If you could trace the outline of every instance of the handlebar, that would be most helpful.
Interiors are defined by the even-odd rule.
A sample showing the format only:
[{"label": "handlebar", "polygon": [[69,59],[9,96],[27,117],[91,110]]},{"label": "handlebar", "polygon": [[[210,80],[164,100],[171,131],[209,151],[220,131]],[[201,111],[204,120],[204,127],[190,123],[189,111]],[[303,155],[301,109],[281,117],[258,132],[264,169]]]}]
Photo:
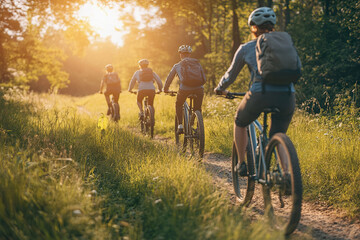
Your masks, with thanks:
[{"label": "handlebar", "polygon": [[[137,94],[139,92],[137,91],[128,91],[132,94]],[[162,92],[160,91],[156,91],[155,94],[160,94]]]},{"label": "handlebar", "polygon": [[225,96],[225,98],[230,99],[232,99],[237,98],[241,96],[245,96],[246,94],[246,92],[228,92]]}]

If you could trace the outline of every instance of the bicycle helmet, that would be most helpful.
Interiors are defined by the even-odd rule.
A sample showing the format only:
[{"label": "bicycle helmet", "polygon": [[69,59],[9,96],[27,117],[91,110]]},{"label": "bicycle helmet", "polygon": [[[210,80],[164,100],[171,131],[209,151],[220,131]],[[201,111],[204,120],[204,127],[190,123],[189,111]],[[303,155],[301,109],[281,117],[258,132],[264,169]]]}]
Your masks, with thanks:
[{"label": "bicycle helmet", "polygon": [[276,17],[275,13],[271,8],[267,7],[262,7],[255,9],[250,15],[248,19],[248,24],[249,26],[256,25],[258,26],[266,22],[271,22],[274,26],[276,23]]},{"label": "bicycle helmet", "polygon": [[149,61],[146,59],[142,59],[138,61],[138,64],[141,66],[145,66],[149,65]]},{"label": "bicycle helmet", "polygon": [[113,68],[112,64],[107,64],[105,67],[105,68],[108,72],[112,72],[113,70]]},{"label": "bicycle helmet", "polygon": [[179,53],[191,53],[192,51],[192,50],[191,46],[187,45],[181,45],[178,50]]}]

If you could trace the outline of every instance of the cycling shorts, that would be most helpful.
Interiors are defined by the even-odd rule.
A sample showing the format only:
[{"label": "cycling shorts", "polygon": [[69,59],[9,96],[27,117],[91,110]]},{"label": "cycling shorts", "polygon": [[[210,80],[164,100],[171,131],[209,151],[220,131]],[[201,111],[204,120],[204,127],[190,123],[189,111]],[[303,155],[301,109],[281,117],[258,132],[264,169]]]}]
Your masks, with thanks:
[{"label": "cycling shorts", "polygon": [[241,127],[246,127],[252,122],[258,118],[265,108],[278,108],[280,112],[271,114],[271,124],[269,136],[271,137],[274,134],[279,132],[286,133],[294,113],[295,105],[295,94],[288,92],[270,92],[268,91],[264,93],[260,92],[254,92],[248,91],[245,96],[239,104],[235,118],[235,122],[236,126]]}]

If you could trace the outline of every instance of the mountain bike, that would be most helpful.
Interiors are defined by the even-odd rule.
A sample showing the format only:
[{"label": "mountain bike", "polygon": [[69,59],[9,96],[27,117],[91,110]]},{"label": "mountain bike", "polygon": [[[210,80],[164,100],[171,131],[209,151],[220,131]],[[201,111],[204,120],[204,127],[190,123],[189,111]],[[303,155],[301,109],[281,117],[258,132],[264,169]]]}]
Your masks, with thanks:
[{"label": "mountain bike", "polygon": [[114,97],[112,96],[111,97],[110,117],[112,121],[117,122],[120,120],[120,108],[118,103],[114,101]]},{"label": "mountain bike", "polygon": [[[249,142],[246,149],[246,160],[248,175],[243,177],[239,175],[240,168],[238,162],[238,158],[235,144],[233,144],[232,157],[232,176],[234,189],[237,200],[244,206],[249,206],[255,191],[255,183],[262,184],[262,191],[264,199],[265,211],[269,218],[272,225],[278,229],[284,231],[285,235],[291,234],[296,228],[299,222],[301,216],[302,196],[302,181],[298,157],[294,146],[289,137],[283,133],[276,133],[269,141],[267,133],[268,126],[267,121],[267,115],[279,113],[279,109],[275,108],[267,108],[263,110],[263,125],[257,120],[251,123],[247,128]],[[246,93],[229,93],[225,97],[229,99],[233,99],[239,96],[244,96]]]},{"label": "mountain bike", "polygon": [[[177,146],[182,146],[182,151],[185,152],[188,145],[189,145],[191,155],[197,157],[201,159],[203,158],[205,143],[205,138],[203,118],[201,112],[198,110],[194,111],[194,100],[197,96],[194,94],[188,95],[189,103],[186,100],[183,106],[183,117],[184,133],[179,133],[178,128],[178,120],[176,115],[175,118],[175,138]],[[175,91],[171,91],[166,93],[171,96],[176,96],[177,92]]]},{"label": "mountain bike", "polygon": [[[143,100],[144,114],[144,116],[143,116],[139,119],[142,133],[148,135],[149,135],[152,139],[154,135],[155,115],[155,111],[153,107],[153,106],[148,105],[148,96],[145,96]],[[137,92],[135,91],[133,91],[130,93],[137,94]],[[156,94],[159,94],[161,92],[156,92]]]}]

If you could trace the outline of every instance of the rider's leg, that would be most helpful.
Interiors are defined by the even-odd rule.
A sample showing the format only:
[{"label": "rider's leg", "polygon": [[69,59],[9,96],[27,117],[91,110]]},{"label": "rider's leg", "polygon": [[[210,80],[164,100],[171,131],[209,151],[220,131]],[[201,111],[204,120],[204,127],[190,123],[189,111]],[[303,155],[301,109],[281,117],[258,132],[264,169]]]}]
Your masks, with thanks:
[{"label": "rider's leg", "polygon": [[183,105],[186,100],[187,96],[191,93],[188,93],[188,91],[182,90],[180,88],[177,94],[176,101],[176,114],[178,121],[178,123],[179,125],[183,123]]},{"label": "rider's leg", "polygon": [[248,139],[246,127],[240,127],[235,124],[234,125],[234,140],[237,152],[238,160],[239,158],[239,164],[245,162],[245,153],[248,142]]},{"label": "rider's leg", "polygon": [[201,112],[202,102],[203,102],[204,90],[203,88],[199,88],[199,89],[193,91],[193,94],[196,94],[196,98],[194,100],[194,109],[195,111],[198,110]]},{"label": "rider's leg", "polygon": [[137,97],[137,105],[139,109],[139,119],[142,119],[144,115],[143,109],[143,105],[142,102],[145,96],[144,91],[146,90],[140,90],[139,92],[138,90]]},{"label": "rider's leg", "polygon": [[[286,133],[294,113],[295,105],[295,95],[293,94],[289,95],[288,93],[281,93],[283,94],[278,94],[276,97],[277,107],[279,108],[280,112],[281,113],[275,113],[271,115],[271,125],[269,134],[269,138],[270,138],[276,133]],[[282,161],[280,162],[284,165],[282,167],[286,170],[288,170],[288,166],[286,165],[289,161],[289,159],[287,159],[287,155],[285,150],[283,146],[281,145],[277,147],[277,151],[279,155],[279,157]],[[286,103],[288,104],[283,104]]]}]

